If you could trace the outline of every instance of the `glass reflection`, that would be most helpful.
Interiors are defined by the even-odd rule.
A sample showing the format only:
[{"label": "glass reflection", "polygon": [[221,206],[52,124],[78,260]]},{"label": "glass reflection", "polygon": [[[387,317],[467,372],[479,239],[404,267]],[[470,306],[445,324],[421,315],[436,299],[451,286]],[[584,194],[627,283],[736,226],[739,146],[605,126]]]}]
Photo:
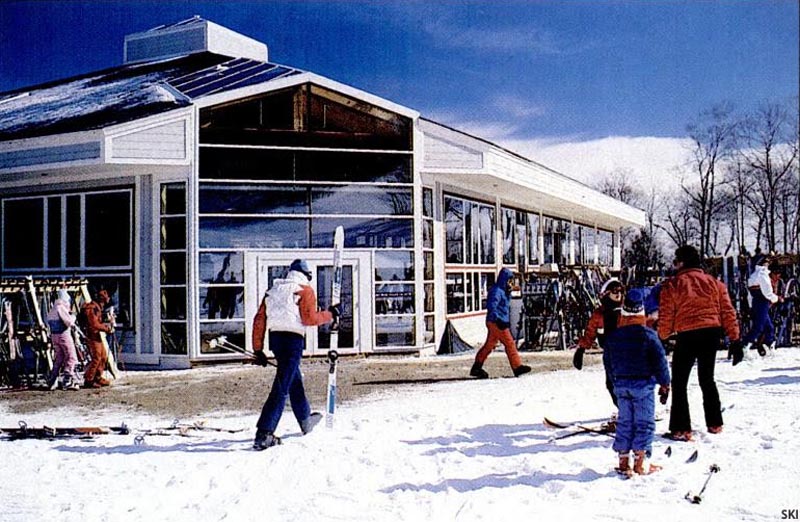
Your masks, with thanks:
[{"label": "glass reflection", "polygon": [[345,230],[345,247],[352,248],[413,248],[413,221],[409,219],[352,218],[312,218],[312,248],[332,248],[333,240],[333,233],[337,225],[342,225]]},{"label": "glass reflection", "polygon": [[413,215],[412,188],[388,187],[346,186],[336,186],[332,187],[312,188],[311,205],[311,214],[372,214],[395,215]]},{"label": "glass reflection", "polygon": [[223,185],[204,184],[200,185],[199,203],[201,214],[309,214],[308,195],[307,187],[247,185],[237,185],[227,184]]},{"label": "glass reflection", "polygon": [[200,351],[204,354],[234,354],[238,355],[238,349],[245,350],[245,333],[244,322],[200,322]]},{"label": "glass reflection", "polygon": [[383,283],[376,285],[375,294],[375,306],[376,314],[380,315],[389,314],[405,314],[414,313],[415,309],[414,290],[414,286],[409,284],[397,284]]},{"label": "glass reflection", "polygon": [[308,232],[309,220],[302,218],[289,218],[283,219],[232,217],[200,217],[200,223],[199,240],[201,248],[308,248]]},{"label": "glass reflection", "polygon": [[375,277],[376,281],[407,281],[414,280],[414,256],[413,252],[401,251],[375,251]]},{"label": "glass reflection", "polygon": [[380,316],[375,318],[376,342],[376,346],[413,346],[415,343],[415,317],[411,316]]}]

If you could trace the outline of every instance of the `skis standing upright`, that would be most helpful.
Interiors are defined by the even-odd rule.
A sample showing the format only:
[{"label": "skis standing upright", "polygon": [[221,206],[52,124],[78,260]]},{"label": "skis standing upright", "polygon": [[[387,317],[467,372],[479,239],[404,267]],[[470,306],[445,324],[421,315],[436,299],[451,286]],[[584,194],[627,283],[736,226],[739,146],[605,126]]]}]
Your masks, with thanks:
[{"label": "skis standing upright", "polygon": [[[326,425],[331,428],[333,421],[333,417],[335,409],[336,393],[336,365],[338,357],[338,350],[339,318],[336,318],[331,326],[330,337],[330,345],[328,353],[328,358],[330,365],[329,369],[327,395],[326,414]],[[333,273],[330,302],[332,306],[341,305],[342,272],[342,256],[344,244],[344,230],[342,226],[338,226],[334,231]]]}]

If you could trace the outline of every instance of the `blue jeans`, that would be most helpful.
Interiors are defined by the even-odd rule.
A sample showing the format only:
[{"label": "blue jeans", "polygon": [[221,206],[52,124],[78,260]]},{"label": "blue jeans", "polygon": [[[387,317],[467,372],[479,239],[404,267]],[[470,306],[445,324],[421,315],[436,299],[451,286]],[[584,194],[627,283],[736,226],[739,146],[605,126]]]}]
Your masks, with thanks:
[{"label": "blue jeans", "polygon": [[617,397],[619,410],[617,419],[615,439],[612,447],[616,452],[643,451],[649,456],[652,449],[652,444],[655,428],[655,412],[654,385],[648,380],[620,380],[615,382],[615,392]]},{"label": "blue jeans", "polygon": [[277,369],[273,384],[256,425],[258,430],[265,431],[273,433],[277,427],[283,412],[287,396],[288,396],[295,417],[299,423],[306,419],[310,416],[310,407],[305,394],[300,367],[300,363],[305,345],[305,340],[303,336],[289,332],[269,332],[269,346],[277,361]]},{"label": "blue jeans", "polygon": [[769,314],[770,302],[759,294],[753,297],[751,312],[752,321],[750,330],[744,339],[744,343],[754,343],[758,341],[759,337],[763,334],[764,338],[764,344],[768,345],[772,344],[775,339],[774,325]]}]

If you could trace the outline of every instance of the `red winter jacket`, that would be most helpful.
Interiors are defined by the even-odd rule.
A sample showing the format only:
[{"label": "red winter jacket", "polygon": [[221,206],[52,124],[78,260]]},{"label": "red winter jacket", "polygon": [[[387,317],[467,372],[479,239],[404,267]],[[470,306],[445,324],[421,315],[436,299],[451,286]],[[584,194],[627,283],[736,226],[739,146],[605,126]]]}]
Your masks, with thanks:
[{"label": "red winter jacket", "polygon": [[665,339],[676,333],[712,327],[722,327],[730,340],[739,340],[740,334],[736,313],[733,307],[725,285],[699,268],[681,269],[675,276],[663,283],[659,303],[659,312],[658,333],[660,338]]}]

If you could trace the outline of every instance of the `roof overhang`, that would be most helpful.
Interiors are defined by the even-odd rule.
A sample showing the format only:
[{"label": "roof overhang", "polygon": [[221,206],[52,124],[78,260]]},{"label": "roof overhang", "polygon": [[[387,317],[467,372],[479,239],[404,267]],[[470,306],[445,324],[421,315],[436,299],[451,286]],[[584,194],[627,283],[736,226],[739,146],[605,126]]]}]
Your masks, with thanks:
[{"label": "roof overhang", "polygon": [[445,191],[450,191],[476,195],[485,200],[499,199],[502,204],[522,210],[541,212],[548,215],[602,228],[611,229],[627,226],[642,227],[647,222],[644,211],[621,202],[567,176],[483,140],[428,120],[419,120],[423,136],[423,160],[420,170],[424,184],[441,183]]}]

